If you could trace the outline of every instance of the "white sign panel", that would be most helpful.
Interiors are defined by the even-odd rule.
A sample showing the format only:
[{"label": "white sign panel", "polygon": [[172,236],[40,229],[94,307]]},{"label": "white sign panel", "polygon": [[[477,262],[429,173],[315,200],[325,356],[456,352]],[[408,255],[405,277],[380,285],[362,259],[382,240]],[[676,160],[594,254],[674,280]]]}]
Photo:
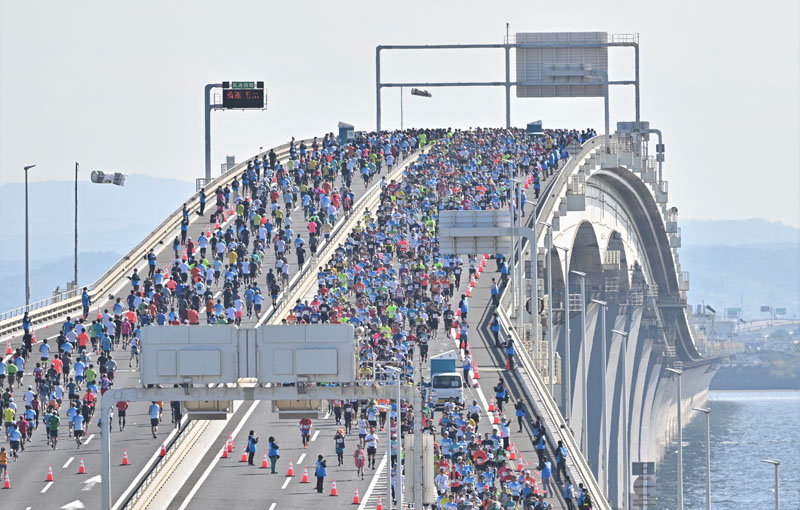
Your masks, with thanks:
[{"label": "white sign panel", "polygon": [[348,383],[355,381],[355,358],[354,327],[347,324],[317,324],[315,325],[267,325],[257,328],[258,378],[259,382],[283,383],[306,379],[311,382],[325,382]]},{"label": "white sign panel", "polygon": [[470,210],[445,210],[439,212],[438,224],[439,228],[439,250],[441,254],[455,255],[460,254],[495,254],[500,253],[507,254],[511,252],[511,245],[507,230],[512,225],[509,210],[474,211]]},{"label": "white sign panel", "polygon": [[[544,47],[542,48],[516,48],[516,78],[517,82],[533,85],[520,85],[516,87],[517,97],[603,97],[604,91],[601,78],[592,72],[596,70],[608,71],[608,47]],[[609,39],[607,32],[559,32],[555,33],[516,33],[516,44],[584,45],[589,44],[607,43]]]}]

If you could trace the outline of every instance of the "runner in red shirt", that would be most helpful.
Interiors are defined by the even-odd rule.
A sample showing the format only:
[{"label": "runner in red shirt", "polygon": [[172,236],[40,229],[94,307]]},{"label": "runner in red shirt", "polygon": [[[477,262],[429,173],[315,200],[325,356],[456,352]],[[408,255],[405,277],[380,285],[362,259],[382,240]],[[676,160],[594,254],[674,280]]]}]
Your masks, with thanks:
[{"label": "runner in red shirt", "polygon": [[308,444],[310,436],[310,432],[312,427],[312,423],[311,419],[307,418],[302,418],[299,423],[298,427],[301,433],[301,438],[304,448],[308,448]]}]

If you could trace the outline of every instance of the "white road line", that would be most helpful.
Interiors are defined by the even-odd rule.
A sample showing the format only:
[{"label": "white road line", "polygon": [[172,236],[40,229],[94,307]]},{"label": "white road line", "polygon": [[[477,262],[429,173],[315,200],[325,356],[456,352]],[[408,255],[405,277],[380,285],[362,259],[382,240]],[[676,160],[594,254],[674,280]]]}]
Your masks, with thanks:
[{"label": "white road line", "polygon": [[41,493],[43,493],[47,492],[50,487],[55,483],[53,482],[48,482],[45,486],[41,491]]},{"label": "white road line", "polygon": [[84,445],[88,445],[95,436],[95,434],[90,434],[87,439],[83,444]]},{"label": "white road line", "polygon": [[276,503],[274,502],[270,505],[269,510],[274,510],[275,506],[276,508]]},{"label": "white road line", "polygon": [[312,436],[311,441],[315,441],[318,436],[320,432],[320,430],[316,430]]},{"label": "white road line", "polygon": [[306,453],[303,453],[298,459],[296,463],[298,466],[301,465],[302,462],[306,456]]},{"label": "white road line", "polygon": [[329,410],[324,416],[323,419],[327,419],[329,418],[331,413],[330,412]]},{"label": "white road line", "polygon": [[62,467],[64,469],[66,469],[71,463],[74,459],[76,457],[70,457],[67,461]]},{"label": "white road line", "polygon": [[[282,483],[281,489],[285,489],[291,481],[292,479],[292,477],[287,477],[283,484]],[[178,510],[183,510],[181,509],[180,509]]]},{"label": "white road line", "polygon": [[[492,417],[488,410],[489,406],[488,402],[483,391],[479,380],[479,384],[478,388],[473,388],[476,392],[483,406],[483,408],[486,413],[487,417],[491,420]],[[460,357],[460,345],[459,340],[454,337],[451,337],[457,348],[457,352]]]},{"label": "white road line", "polygon": [[371,495],[378,481],[379,476],[382,471],[387,464],[387,460],[388,454],[385,452],[372,479],[367,489],[363,495],[359,506],[357,510],[364,510]]},{"label": "white road line", "polygon": [[[207,468],[195,484],[178,510],[185,510],[196,493],[200,488],[220,459],[220,456],[215,454],[214,458]],[[254,401],[250,408],[246,412],[242,419],[233,432],[233,437],[238,434],[257,406],[259,405],[260,401]]]}]

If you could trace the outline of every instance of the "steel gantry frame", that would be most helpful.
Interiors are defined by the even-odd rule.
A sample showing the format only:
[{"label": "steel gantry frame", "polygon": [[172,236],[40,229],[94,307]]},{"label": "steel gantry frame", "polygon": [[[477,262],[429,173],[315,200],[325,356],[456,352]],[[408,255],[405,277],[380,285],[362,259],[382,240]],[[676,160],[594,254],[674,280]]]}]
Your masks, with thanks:
[{"label": "steel gantry frame", "polygon": [[[602,78],[599,84],[604,85],[605,107],[605,126],[606,142],[609,132],[608,85],[633,85],[635,89],[635,119],[638,124],[640,120],[639,52],[638,40],[613,41],[612,35],[612,42],[600,43],[516,43],[480,44],[445,44],[423,45],[376,45],[376,131],[381,132],[381,89],[385,87],[391,88],[400,87],[493,87],[500,86],[505,87],[505,114],[506,128],[511,128],[511,86],[545,86],[574,85],[574,83],[553,82],[549,83],[532,83],[511,81],[511,72],[510,55],[511,49],[525,49],[594,48],[633,47],[635,51],[635,80],[609,81],[606,72],[595,70],[589,74]],[[503,49],[505,54],[505,81],[439,82],[405,82],[383,83],[381,79],[381,52],[385,50],[456,50],[459,49]]]}]

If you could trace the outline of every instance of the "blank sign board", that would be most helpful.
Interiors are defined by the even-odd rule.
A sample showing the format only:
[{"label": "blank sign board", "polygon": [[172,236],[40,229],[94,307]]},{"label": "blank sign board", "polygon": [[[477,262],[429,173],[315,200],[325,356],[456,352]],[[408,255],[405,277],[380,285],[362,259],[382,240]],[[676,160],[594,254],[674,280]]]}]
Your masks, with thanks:
[{"label": "blank sign board", "polygon": [[516,33],[516,44],[540,45],[543,47],[516,48],[516,72],[517,82],[525,84],[516,86],[517,97],[604,97],[603,79],[593,72],[599,70],[608,72],[608,47],[588,47],[592,44],[608,43],[608,34],[604,32],[561,32],[559,33]]},{"label": "blank sign board", "polygon": [[315,325],[268,325],[259,327],[257,331],[258,372],[257,379],[261,382],[283,383],[306,380],[312,382],[333,382],[342,383],[355,381],[355,358],[354,327],[346,324],[319,324]]},{"label": "blank sign board", "polygon": [[472,210],[445,210],[439,212],[438,224],[439,228],[439,247],[440,253],[449,255],[487,253],[495,254],[500,253],[510,253],[510,238],[507,234],[507,229],[512,225],[509,210],[476,211]]},{"label": "blank sign board", "polygon": [[235,326],[222,325],[204,326],[149,326],[142,329],[141,380],[142,384],[179,384],[187,381],[196,384],[231,383],[238,381],[237,359],[238,345],[238,330]]}]

